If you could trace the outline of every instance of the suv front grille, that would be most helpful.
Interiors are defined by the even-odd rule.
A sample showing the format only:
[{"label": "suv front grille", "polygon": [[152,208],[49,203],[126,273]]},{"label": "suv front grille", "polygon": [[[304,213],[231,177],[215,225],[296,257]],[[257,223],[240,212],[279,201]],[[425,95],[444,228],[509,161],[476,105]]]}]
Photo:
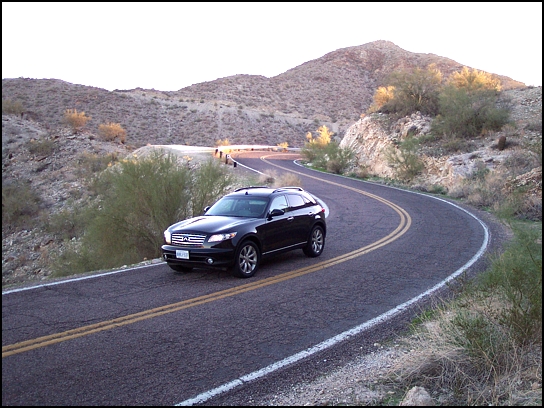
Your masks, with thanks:
[{"label": "suv front grille", "polygon": [[206,235],[189,234],[173,233],[172,236],[172,244],[177,246],[188,247],[197,247],[202,246],[206,238]]}]

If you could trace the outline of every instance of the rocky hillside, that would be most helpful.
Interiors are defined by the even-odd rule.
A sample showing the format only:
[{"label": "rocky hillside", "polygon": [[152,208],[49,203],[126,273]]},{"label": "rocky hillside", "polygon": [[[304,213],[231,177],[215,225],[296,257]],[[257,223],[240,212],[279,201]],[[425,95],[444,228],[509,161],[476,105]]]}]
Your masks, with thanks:
[{"label": "rocky hillside", "polygon": [[[53,130],[62,124],[63,112],[67,109],[77,109],[92,117],[87,126],[88,131],[96,133],[99,124],[111,122],[120,123],[127,132],[127,144],[135,148],[148,144],[180,144],[202,146],[212,146],[218,140],[228,139],[231,144],[251,143],[274,145],[286,142],[292,147],[302,147],[307,132],[315,132],[319,126],[325,125],[340,138],[370,105],[375,91],[393,71],[406,68],[425,67],[434,62],[445,76],[462,69],[462,65],[450,59],[432,54],[410,53],[387,41],[377,41],[372,43],[337,50],[271,78],[260,76],[238,75],[193,85],[174,92],[141,89],[108,91],[103,89],[68,83],[57,79],[38,80],[21,78],[13,79],[2,79],[2,98],[21,102],[25,110],[24,117],[43,123],[48,130]],[[519,88],[525,85],[508,77],[498,75],[505,89]]]},{"label": "rocky hillside", "polygon": [[[466,141],[459,152],[451,153],[444,149],[440,142],[428,143],[421,147],[418,153],[424,164],[424,171],[411,183],[426,191],[435,186],[440,186],[451,194],[461,185],[464,180],[476,171],[483,169],[502,173],[507,177],[518,179],[515,183],[529,183],[529,193],[542,200],[542,192],[541,163],[537,155],[542,143],[542,87],[525,87],[505,91],[500,95],[499,104],[509,104],[511,108],[510,118],[513,123],[497,132],[492,132],[473,140]],[[345,133],[339,146],[352,148],[356,153],[358,167],[363,167],[368,174],[384,178],[395,178],[394,169],[389,165],[385,153],[389,147],[398,145],[408,134],[421,138],[429,134],[433,118],[418,113],[393,121],[391,116],[377,113],[357,120]],[[506,142],[503,149],[499,149],[498,141],[503,136]]]}]

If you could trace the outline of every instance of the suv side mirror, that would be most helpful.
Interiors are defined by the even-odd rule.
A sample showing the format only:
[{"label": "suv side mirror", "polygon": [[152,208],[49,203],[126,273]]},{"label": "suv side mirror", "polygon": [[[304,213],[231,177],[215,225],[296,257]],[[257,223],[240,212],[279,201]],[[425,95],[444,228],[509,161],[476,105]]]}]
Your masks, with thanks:
[{"label": "suv side mirror", "polygon": [[269,219],[273,217],[281,216],[281,215],[285,214],[285,211],[280,209],[273,209],[270,213],[269,211],[268,217]]}]

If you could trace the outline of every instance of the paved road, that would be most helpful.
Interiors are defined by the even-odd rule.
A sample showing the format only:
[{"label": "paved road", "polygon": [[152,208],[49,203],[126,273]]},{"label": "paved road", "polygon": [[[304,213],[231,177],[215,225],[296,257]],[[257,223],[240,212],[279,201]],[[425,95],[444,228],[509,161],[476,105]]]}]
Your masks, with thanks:
[{"label": "paved road", "polygon": [[187,274],[174,273],[163,263],[6,293],[2,297],[2,405],[166,405],[183,404],[248,405],[256,395],[262,395],[285,383],[320,372],[340,363],[379,332],[391,334],[400,327],[390,324],[401,315],[405,320],[415,312],[412,302],[423,293],[439,288],[451,275],[483,265],[481,254],[493,245],[487,224],[456,205],[422,195],[307,170],[293,163],[293,156],[256,153],[236,156],[239,162],[261,171],[294,172],[300,177],[303,187],[325,201],[330,208],[326,246],[322,257],[310,259],[298,251],[278,256],[264,263],[255,277],[247,280],[231,277],[226,271],[196,270]]}]

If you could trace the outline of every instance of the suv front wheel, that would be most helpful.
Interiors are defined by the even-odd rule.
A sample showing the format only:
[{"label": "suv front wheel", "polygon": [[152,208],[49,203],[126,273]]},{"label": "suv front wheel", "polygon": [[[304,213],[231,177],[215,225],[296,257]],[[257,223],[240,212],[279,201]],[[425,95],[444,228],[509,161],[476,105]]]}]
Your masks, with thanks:
[{"label": "suv front wheel", "polygon": [[325,241],[325,236],[324,231],[322,227],[318,225],[313,227],[310,236],[306,245],[303,249],[304,254],[309,257],[316,257],[320,256],[324,249]]},{"label": "suv front wheel", "polygon": [[256,244],[250,241],[243,241],[236,252],[235,261],[232,270],[232,274],[237,277],[246,278],[252,277],[256,272],[259,266],[261,255],[259,249]]}]

